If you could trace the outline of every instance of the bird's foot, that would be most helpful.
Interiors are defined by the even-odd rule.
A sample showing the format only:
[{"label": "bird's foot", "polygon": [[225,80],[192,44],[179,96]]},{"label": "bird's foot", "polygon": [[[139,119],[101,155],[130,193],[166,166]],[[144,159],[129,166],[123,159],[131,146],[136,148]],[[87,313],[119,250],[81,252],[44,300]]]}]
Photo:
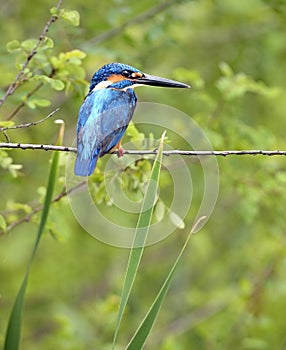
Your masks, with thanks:
[{"label": "bird's foot", "polygon": [[118,158],[122,157],[124,154],[124,149],[121,145],[118,147],[117,154]]}]

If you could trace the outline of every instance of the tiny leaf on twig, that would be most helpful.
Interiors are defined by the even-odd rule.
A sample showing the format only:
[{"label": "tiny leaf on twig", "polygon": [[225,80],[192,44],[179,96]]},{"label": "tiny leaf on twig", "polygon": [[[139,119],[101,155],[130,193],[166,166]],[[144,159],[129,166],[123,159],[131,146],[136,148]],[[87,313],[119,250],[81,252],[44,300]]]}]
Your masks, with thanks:
[{"label": "tiny leaf on twig", "polygon": [[79,26],[80,22],[80,16],[78,12],[74,10],[72,10],[62,9],[60,12],[60,17],[61,17],[67,21],[74,26]]}]

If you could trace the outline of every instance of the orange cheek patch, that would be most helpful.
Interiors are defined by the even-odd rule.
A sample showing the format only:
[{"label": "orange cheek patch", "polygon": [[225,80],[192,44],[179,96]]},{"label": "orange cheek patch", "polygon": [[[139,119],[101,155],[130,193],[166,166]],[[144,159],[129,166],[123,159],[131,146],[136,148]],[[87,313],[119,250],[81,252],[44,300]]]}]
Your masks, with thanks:
[{"label": "orange cheek patch", "polygon": [[117,75],[116,74],[109,76],[107,79],[107,80],[112,82],[113,83],[121,81],[125,79],[122,75]]}]

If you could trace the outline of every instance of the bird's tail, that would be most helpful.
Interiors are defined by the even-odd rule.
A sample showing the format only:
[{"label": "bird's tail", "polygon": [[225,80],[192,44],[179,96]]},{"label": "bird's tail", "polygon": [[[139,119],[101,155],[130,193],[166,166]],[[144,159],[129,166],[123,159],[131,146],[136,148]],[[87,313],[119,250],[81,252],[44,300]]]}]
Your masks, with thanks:
[{"label": "bird's tail", "polygon": [[78,154],[75,162],[74,171],[75,175],[80,176],[90,176],[93,172],[96,166],[98,155],[94,156],[92,159],[88,158],[84,158],[81,154]]}]

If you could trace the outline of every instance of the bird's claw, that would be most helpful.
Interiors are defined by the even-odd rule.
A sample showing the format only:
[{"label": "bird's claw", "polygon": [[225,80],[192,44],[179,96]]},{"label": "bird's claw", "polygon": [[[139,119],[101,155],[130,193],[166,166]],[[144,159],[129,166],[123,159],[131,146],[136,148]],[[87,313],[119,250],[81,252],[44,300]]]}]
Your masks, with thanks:
[{"label": "bird's claw", "polygon": [[124,154],[124,148],[121,146],[120,146],[117,151],[117,154],[118,158],[122,157]]}]

